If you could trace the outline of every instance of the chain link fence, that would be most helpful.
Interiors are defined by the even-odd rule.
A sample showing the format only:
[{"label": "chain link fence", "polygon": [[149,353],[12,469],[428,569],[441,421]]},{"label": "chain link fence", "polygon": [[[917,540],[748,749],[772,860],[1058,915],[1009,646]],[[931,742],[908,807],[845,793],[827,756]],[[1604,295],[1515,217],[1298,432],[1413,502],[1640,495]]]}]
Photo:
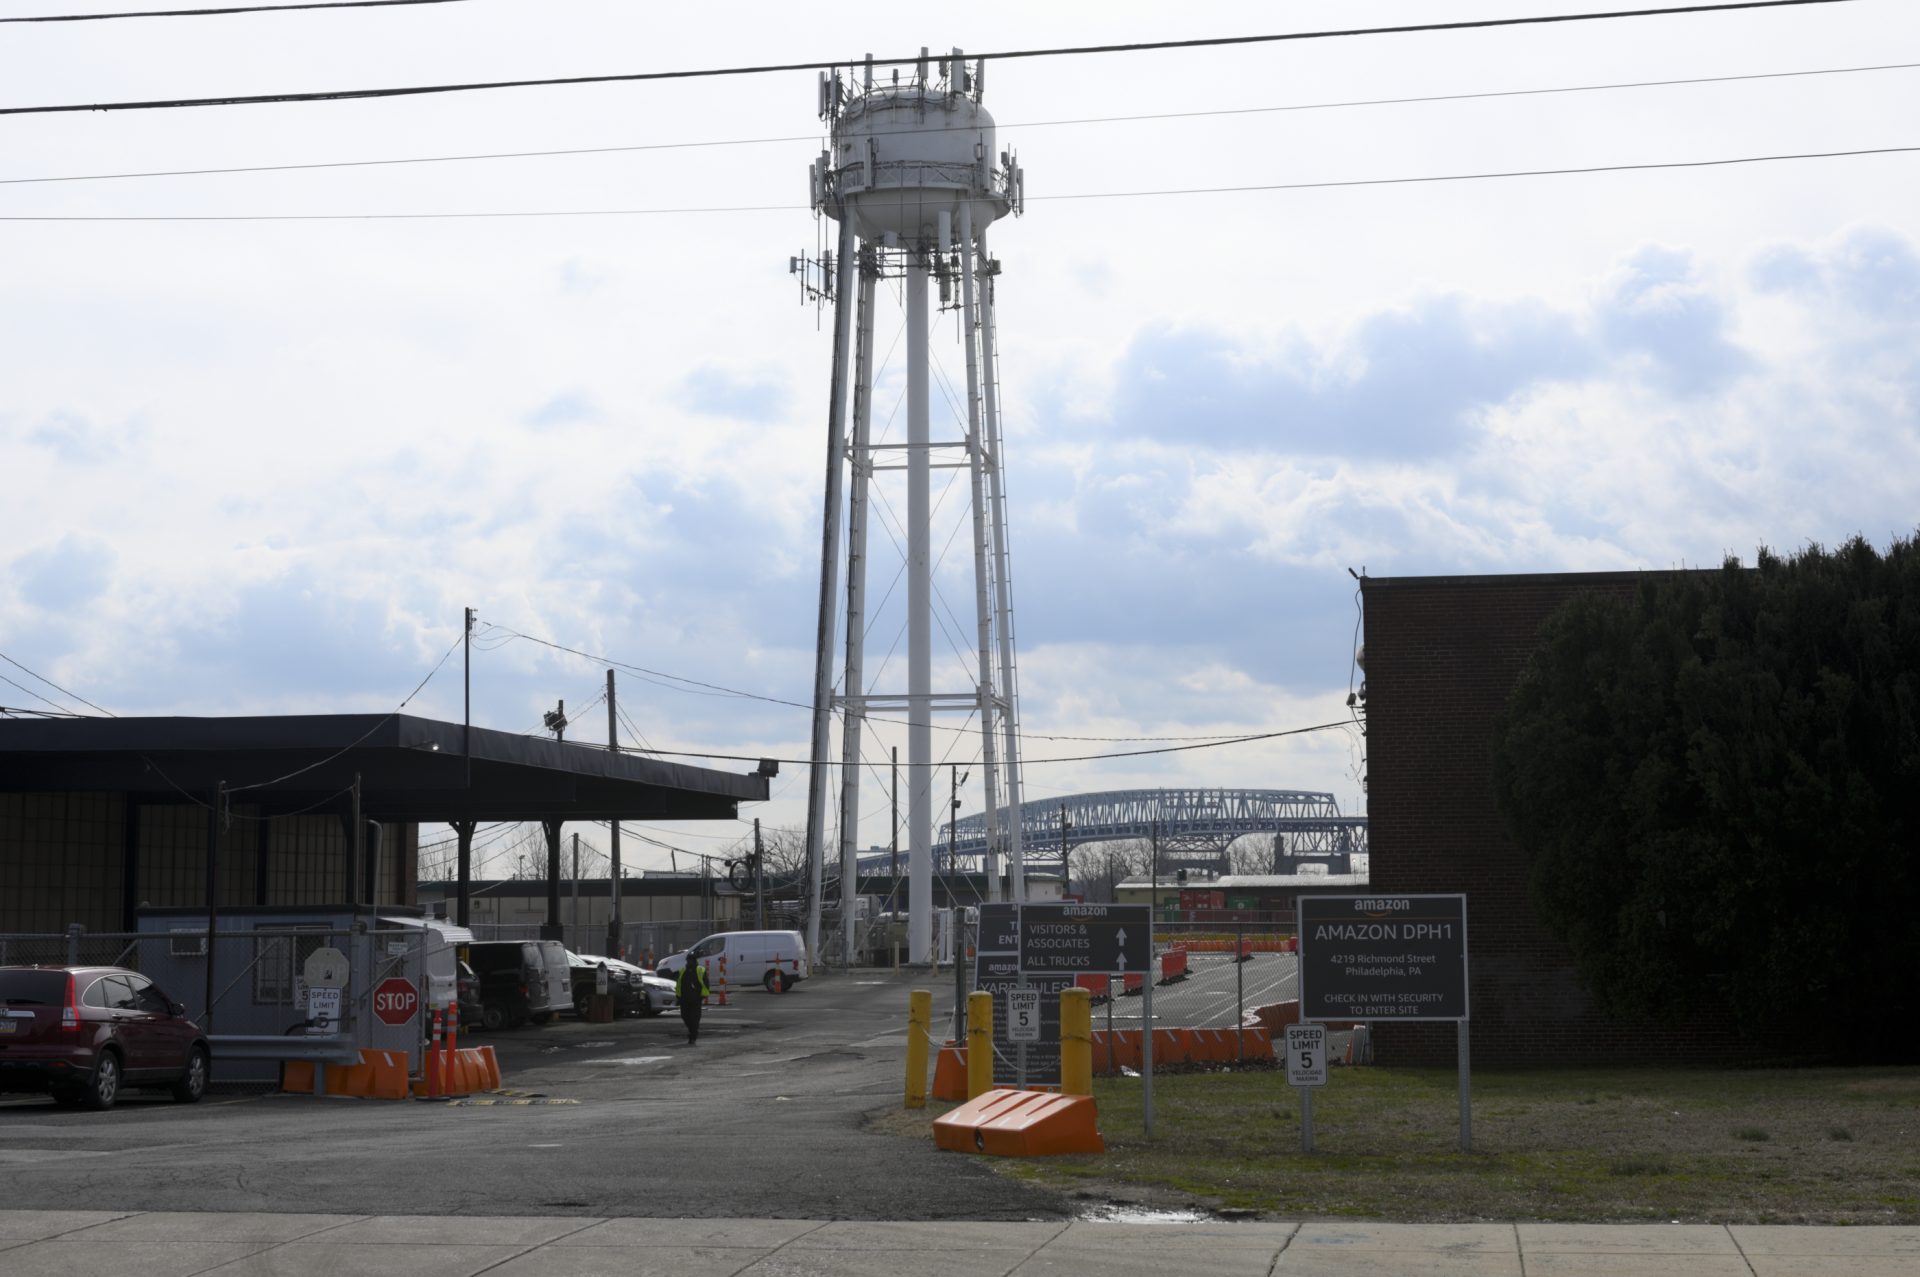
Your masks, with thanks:
[{"label": "chain link fence", "polygon": [[[191,926],[176,918],[166,920],[164,927],[135,933],[92,932],[76,926],[61,934],[0,934],[0,965],[93,966],[125,968],[149,977],[166,997],[185,1006],[187,1016],[216,1041],[223,1035],[276,1036],[338,1031],[338,1025],[316,1025],[308,1019],[307,959],[322,948],[366,954],[342,995],[341,1022],[374,1024],[373,993],[388,978],[398,977],[423,990],[428,949],[440,942],[425,928],[371,929],[312,924],[266,925],[215,931],[210,940],[204,922]],[[279,1080],[277,1063],[224,1058],[216,1048],[212,1082],[226,1089],[271,1088]],[[388,1044],[412,1050],[422,1030],[410,1023],[382,1029],[393,1041]]]},{"label": "chain link fence", "polygon": [[[1291,919],[1226,922],[1155,922],[1152,973],[1123,976],[1081,976],[1078,981],[1091,995],[1094,1030],[1139,1030],[1144,1026],[1146,985],[1151,981],[1154,1028],[1226,1030],[1260,1026],[1259,1008],[1298,999],[1297,928]],[[967,916],[956,933],[956,950],[963,958],[954,968],[952,1000],[944,1038],[960,1039],[966,997],[978,985],[975,956],[979,943],[978,919]],[[994,984],[996,1036],[1004,1036],[1005,999],[999,981]],[[1108,1071],[1096,1052],[1095,1070]]]}]

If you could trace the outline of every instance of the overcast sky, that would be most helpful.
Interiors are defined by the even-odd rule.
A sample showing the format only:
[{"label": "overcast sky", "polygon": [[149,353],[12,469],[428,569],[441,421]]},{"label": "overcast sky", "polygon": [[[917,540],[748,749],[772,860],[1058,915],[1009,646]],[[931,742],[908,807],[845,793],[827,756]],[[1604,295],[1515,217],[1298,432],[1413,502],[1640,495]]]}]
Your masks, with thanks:
[{"label": "overcast sky", "polygon": [[[1068,739],[1276,732],[1345,718],[1357,618],[1350,569],[1378,576],[1661,568],[1915,529],[1920,417],[1920,154],[1888,154],[1651,171],[1167,196],[1143,192],[1627,165],[1920,146],[1920,69],[1389,104],[1378,101],[1920,63],[1920,4],[1861,0],[1785,10],[994,62],[985,98],[1030,176],[1026,216],[994,228],[1028,796],[1160,784],[1323,789],[1363,813],[1361,744],[1350,730],[1146,758],[1043,762],[1144,746]],[[508,630],[771,701],[621,675],[628,745],[804,758],[811,677],[830,323],[800,302],[786,263],[832,234],[807,211],[807,166],[822,144],[812,71],[757,76],[316,103],[6,117],[0,128],[0,652],[119,715],[390,711],[458,639],[463,606],[479,610],[475,721],[527,733],[559,697],[581,718],[569,737],[605,742],[604,665],[508,636]],[[414,7],[5,26],[0,106],[141,100],[903,56],[925,45],[976,52],[1618,8],[1554,0],[971,4],[944,18],[910,5],[654,5],[605,0],[472,0]],[[31,178],[645,146],[586,155],[53,182]],[[630,211],[511,219],[136,221],[144,216]],[[962,532],[937,572],[963,652],[971,621],[970,556]],[[878,422],[899,403],[901,318],[891,298],[880,306]],[[789,764],[759,815],[778,825],[804,818],[805,778]],[[408,711],[460,718],[457,653]],[[5,0],[0,16],[163,6],[157,1]],[[962,380],[952,317],[935,322],[936,377]],[[868,777],[862,843],[886,841],[886,792]],[[936,630],[936,683],[963,691],[967,665]],[[659,834],[679,846],[716,850],[739,825]],[[901,617],[882,611],[870,636],[869,671],[894,644]],[[877,527],[871,579],[883,590],[900,558]],[[963,511],[964,483],[935,515],[936,550]],[[965,764],[978,737],[945,730],[935,750]],[[4,665],[0,673],[73,709],[76,701]],[[0,682],[0,705],[45,705]]]}]

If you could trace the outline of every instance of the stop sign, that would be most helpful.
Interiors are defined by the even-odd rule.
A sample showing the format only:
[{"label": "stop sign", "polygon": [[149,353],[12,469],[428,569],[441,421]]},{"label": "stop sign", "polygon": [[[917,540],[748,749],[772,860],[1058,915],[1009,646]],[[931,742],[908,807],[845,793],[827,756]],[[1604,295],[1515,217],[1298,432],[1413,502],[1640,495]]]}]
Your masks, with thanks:
[{"label": "stop sign", "polygon": [[388,1025],[401,1026],[414,1019],[418,1012],[419,998],[415,986],[404,978],[392,977],[379,984],[373,991],[373,1012],[380,1020]]}]

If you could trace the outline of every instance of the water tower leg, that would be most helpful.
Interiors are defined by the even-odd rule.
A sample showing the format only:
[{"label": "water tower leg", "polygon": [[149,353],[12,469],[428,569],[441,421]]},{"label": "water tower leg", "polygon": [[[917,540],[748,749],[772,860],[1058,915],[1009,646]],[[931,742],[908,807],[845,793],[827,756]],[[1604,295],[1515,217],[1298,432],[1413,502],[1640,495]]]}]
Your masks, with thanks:
[{"label": "water tower leg", "polygon": [[[962,202],[960,209],[960,244],[963,321],[968,417],[968,450],[971,484],[978,669],[977,683],[982,749],[984,812],[986,899],[995,903],[1002,900],[997,851],[999,803],[995,733],[996,726],[990,596],[990,548],[985,469],[988,460],[984,443],[979,367],[974,240],[970,202]],[[942,214],[943,232],[948,223]]]},{"label": "water tower leg", "polygon": [[[1002,724],[1008,822],[1008,865],[1009,895],[1014,902],[1024,902],[1024,845],[1018,743],[1018,685],[1013,653],[1014,646],[1009,547],[1005,515],[1004,456],[998,408],[998,383],[995,365],[995,309],[992,276],[979,291],[981,361],[990,501],[990,520],[994,563],[993,582],[999,664],[998,690],[1004,705]],[[980,261],[991,261],[983,231],[978,246]]]},{"label": "water tower leg", "polygon": [[928,271],[926,247],[908,247],[904,285],[907,317],[908,499],[907,503],[908,563],[907,619],[908,623],[909,951],[914,962],[930,962],[934,955],[932,928],[932,865],[931,630]]},{"label": "water tower leg", "polygon": [[[869,451],[875,273],[863,251],[858,272],[852,397],[853,417],[849,454],[850,486],[848,506],[847,619],[844,694],[852,698],[864,694],[864,644],[868,485],[871,466]],[[842,942],[840,958],[844,967],[852,968],[855,947],[854,918],[858,891],[859,765],[841,767],[840,849]],[[845,711],[842,760],[860,760],[865,707],[850,701]]]},{"label": "water tower leg", "polygon": [[838,606],[838,565],[844,441],[845,399],[851,314],[847,301],[852,281],[855,232],[851,221],[842,220],[839,229],[833,368],[829,402],[829,420],[811,748],[811,770],[808,806],[807,843],[811,884],[806,937],[809,961],[818,961],[825,817],[827,805],[829,735],[832,703],[834,640]]}]

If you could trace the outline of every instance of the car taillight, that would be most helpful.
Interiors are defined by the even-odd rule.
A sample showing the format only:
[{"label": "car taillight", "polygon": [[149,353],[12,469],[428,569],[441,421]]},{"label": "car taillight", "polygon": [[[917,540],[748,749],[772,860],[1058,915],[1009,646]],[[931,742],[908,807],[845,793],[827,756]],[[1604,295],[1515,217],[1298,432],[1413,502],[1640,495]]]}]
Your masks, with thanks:
[{"label": "car taillight", "polygon": [[527,984],[521,983],[519,990],[521,997],[529,997],[529,988]]},{"label": "car taillight", "polygon": [[66,1003],[62,1010],[60,1029],[65,1032],[78,1032],[80,1026],[77,1005],[75,978],[70,974],[68,978]]}]

